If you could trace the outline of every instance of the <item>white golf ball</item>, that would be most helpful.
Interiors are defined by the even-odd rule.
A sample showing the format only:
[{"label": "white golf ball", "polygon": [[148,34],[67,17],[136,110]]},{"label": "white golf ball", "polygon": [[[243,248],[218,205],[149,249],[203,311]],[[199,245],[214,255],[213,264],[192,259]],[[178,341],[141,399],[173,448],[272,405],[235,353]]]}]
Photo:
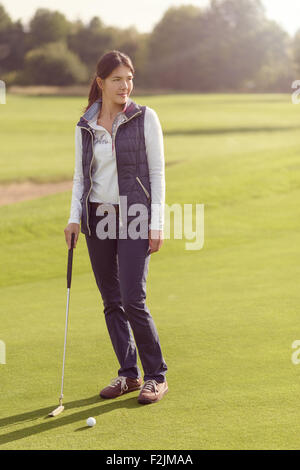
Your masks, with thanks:
[{"label": "white golf ball", "polygon": [[96,422],[96,419],[92,417],[89,417],[86,422],[89,427],[91,427],[95,426]]}]

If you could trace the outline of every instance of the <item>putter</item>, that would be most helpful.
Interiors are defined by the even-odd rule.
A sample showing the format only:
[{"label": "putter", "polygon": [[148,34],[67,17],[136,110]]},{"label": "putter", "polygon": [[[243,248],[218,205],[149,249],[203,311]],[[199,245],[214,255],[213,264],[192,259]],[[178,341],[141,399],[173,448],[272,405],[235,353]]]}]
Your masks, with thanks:
[{"label": "putter", "polygon": [[59,406],[47,415],[53,417],[58,415],[65,409],[62,403],[63,399],[64,372],[65,364],[66,344],[67,338],[68,320],[69,306],[70,292],[72,272],[72,267],[73,253],[75,233],[72,233],[71,238],[71,247],[68,251],[68,256],[67,279],[67,302],[66,315],[65,330],[64,345],[63,362],[62,373],[61,390],[61,394],[59,400]]}]

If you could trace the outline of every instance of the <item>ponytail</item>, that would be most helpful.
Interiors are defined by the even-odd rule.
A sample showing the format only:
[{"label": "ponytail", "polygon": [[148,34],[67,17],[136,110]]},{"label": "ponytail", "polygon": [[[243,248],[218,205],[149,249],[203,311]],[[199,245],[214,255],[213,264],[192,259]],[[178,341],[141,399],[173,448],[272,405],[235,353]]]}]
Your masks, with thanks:
[{"label": "ponytail", "polygon": [[102,92],[96,81],[97,75],[95,75],[90,88],[88,99],[88,104],[86,108],[85,107],[84,112],[88,110],[93,103],[99,98],[102,96]]}]

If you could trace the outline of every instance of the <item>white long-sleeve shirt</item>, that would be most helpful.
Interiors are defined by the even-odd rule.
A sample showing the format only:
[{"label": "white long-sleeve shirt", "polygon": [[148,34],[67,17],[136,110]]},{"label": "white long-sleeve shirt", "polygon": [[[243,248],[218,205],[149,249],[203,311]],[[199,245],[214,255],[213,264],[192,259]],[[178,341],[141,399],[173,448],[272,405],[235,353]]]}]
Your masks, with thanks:
[{"label": "white long-sleeve shirt", "polygon": [[[155,111],[147,106],[145,111],[144,130],[145,142],[148,165],[151,190],[151,223],[150,228],[153,230],[163,230],[164,222],[165,188],[165,168],[163,134],[159,119]],[[119,192],[115,150],[112,146],[113,142],[112,136],[104,127],[97,124],[97,115],[87,122],[95,130],[93,171],[92,176],[92,189],[89,198],[91,202],[103,202],[115,204],[119,203]],[[81,128],[76,125],[75,132],[75,166],[74,173],[70,217],[67,223],[80,223],[82,210],[80,199],[81,199],[83,192],[82,151],[82,141]],[[114,136],[114,130],[121,121],[125,119],[124,112],[119,112],[114,122],[112,131]]]}]

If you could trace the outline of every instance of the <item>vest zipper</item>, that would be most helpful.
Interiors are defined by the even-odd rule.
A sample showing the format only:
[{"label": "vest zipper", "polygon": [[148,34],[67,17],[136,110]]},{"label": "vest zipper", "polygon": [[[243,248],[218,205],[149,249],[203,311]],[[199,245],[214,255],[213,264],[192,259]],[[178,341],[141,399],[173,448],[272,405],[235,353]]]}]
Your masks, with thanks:
[{"label": "vest zipper", "polygon": [[[116,129],[115,133],[113,137],[113,145],[115,153],[116,154],[115,142],[117,131],[120,126],[121,125],[129,121],[136,116],[143,113],[141,112],[143,111],[139,111],[129,118],[122,122],[118,124],[117,128]],[[121,227],[123,225],[122,222],[121,208],[120,199],[120,193],[119,196],[119,213],[120,223]],[[117,172],[118,174],[117,162],[116,160],[116,166]]]},{"label": "vest zipper", "polygon": [[137,176],[136,175],[136,180],[138,181],[145,193],[148,199],[150,199],[150,195],[149,193],[142,183],[139,177]]},{"label": "vest zipper", "polygon": [[92,140],[92,150],[93,154],[89,170],[89,173],[91,185],[90,189],[86,198],[86,205],[87,221],[87,225],[89,233],[90,237],[91,235],[91,231],[89,225],[89,218],[88,207],[87,203],[90,193],[92,189],[92,183],[91,170],[94,158],[95,157],[94,152],[94,145],[93,134],[90,130],[85,127],[81,126],[77,126],[79,127],[86,130],[87,131],[91,134]]}]

